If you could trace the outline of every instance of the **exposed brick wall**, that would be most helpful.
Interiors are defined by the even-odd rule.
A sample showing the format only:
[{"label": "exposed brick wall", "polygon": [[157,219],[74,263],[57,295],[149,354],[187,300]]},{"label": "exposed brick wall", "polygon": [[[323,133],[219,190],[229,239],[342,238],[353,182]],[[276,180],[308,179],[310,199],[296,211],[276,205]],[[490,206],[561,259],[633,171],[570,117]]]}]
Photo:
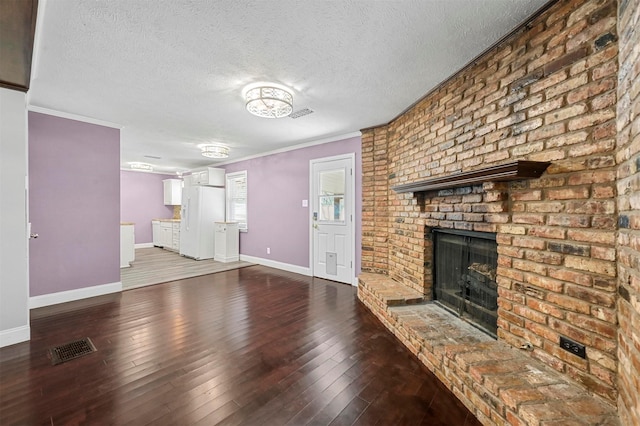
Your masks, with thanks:
[{"label": "exposed brick wall", "polygon": [[362,159],[363,187],[367,191],[363,191],[362,214],[362,252],[361,269],[365,272],[386,273],[388,266],[388,190],[387,135],[387,129],[381,128],[366,132],[362,137]]},{"label": "exposed brick wall", "polygon": [[[535,346],[531,355],[581,383],[591,391],[612,401],[617,400],[616,233],[616,119],[618,58],[616,0],[561,0],[523,29],[461,71],[388,126],[363,131],[363,143],[383,131],[386,136],[388,210],[381,211],[388,224],[388,276],[431,295],[431,263],[428,231],[434,227],[465,229],[498,233],[499,339],[517,347],[527,340]],[[516,160],[548,161],[552,163],[542,178],[506,183],[494,183],[424,194],[395,194],[389,186],[505,163]],[[587,346],[586,361],[558,348],[561,334]],[[363,194],[381,193],[380,177],[363,184]],[[375,218],[362,218],[372,224]]]},{"label": "exposed brick wall", "polygon": [[640,181],[640,0],[620,0],[619,5],[619,15],[618,30],[620,36],[619,45],[619,74],[617,123],[618,133],[618,205],[619,215],[618,256],[619,296],[618,300],[619,342],[618,354],[619,362],[619,412],[623,424],[635,425],[640,424]]}]

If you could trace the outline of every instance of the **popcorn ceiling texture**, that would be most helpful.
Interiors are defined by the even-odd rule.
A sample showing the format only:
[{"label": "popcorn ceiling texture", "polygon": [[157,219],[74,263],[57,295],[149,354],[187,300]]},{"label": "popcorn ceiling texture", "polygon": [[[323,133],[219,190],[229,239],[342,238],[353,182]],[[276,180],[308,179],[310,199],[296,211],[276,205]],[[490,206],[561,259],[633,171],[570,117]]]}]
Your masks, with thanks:
[{"label": "popcorn ceiling texture", "polygon": [[[499,301],[498,339],[515,348],[528,341],[534,346],[530,356],[579,384],[591,393],[619,406],[624,424],[638,424],[638,374],[640,362],[637,330],[640,326],[638,255],[640,248],[640,200],[638,100],[638,0],[561,0],[529,25],[461,71],[389,125],[363,130],[363,271],[385,275],[431,298],[431,260],[430,229],[437,227],[497,232]],[[493,183],[421,194],[395,194],[391,186],[517,160],[532,160],[552,162],[542,178],[505,183]],[[587,359],[579,358],[559,348],[559,336],[566,336],[587,346]]]},{"label": "popcorn ceiling texture", "polygon": [[[347,134],[357,129],[387,122],[432,87],[441,82],[545,4],[548,0],[454,0],[387,1],[209,0],[68,0],[45,2],[42,29],[30,93],[30,104],[122,124],[122,163],[141,160],[144,155],[162,157],[152,161],[156,169],[168,173],[212,164],[201,155],[197,145],[214,139],[230,145],[233,160],[289,146]],[[295,120],[260,120],[245,111],[241,91],[246,85],[262,81],[280,83],[294,90],[294,111],[307,107],[315,113]]]}]

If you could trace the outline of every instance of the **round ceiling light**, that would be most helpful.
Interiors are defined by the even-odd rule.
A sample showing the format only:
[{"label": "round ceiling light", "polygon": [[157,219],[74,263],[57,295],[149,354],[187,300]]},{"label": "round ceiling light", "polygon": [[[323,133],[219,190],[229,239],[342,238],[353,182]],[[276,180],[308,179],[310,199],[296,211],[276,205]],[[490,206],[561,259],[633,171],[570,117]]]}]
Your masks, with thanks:
[{"label": "round ceiling light", "polygon": [[230,149],[227,146],[219,144],[209,144],[205,145],[200,145],[202,155],[209,158],[219,159],[228,158]]},{"label": "round ceiling light", "polygon": [[260,86],[252,88],[245,93],[246,109],[251,113],[257,116],[265,118],[281,118],[290,115],[293,110],[293,97],[292,93],[282,88],[271,86]]},{"label": "round ceiling light", "polygon": [[153,171],[153,166],[147,163],[137,162],[130,162],[129,164],[131,169],[133,170],[146,171]]}]

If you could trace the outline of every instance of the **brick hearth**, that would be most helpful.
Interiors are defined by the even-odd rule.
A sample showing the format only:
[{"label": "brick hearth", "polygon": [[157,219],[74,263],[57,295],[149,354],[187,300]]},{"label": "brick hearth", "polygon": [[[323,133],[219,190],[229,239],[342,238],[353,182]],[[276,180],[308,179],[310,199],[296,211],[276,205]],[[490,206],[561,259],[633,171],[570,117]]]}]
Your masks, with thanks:
[{"label": "brick hearth", "polygon": [[619,425],[618,416],[613,406],[603,400],[588,393],[585,389],[526,353],[489,337],[477,329],[432,303],[422,303],[422,299],[416,291],[379,274],[362,273],[359,278],[358,297],[405,346],[447,386],[476,416],[484,424],[502,424],[506,421],[510,424],[543,425],[557,424],[570,425]]}]

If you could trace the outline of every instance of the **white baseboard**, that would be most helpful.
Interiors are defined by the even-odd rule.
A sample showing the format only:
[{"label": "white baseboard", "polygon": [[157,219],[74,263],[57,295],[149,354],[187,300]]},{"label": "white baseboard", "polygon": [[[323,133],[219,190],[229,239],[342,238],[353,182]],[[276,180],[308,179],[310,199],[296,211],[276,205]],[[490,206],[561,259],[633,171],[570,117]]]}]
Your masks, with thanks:
[{"label": "white baseboard", "polygon": [[240,260],[274,268],[307,276],[311,276],[311,272],[310,268],[280,262],[262,258],[245,255],[240,255]]},{"label": "white baseboard", "polygon": [[[262,258],[245,255],[240,255],[240,260],[274,268],[284,270],[290,272],[296,273],[307,276],[312,276],[311,268],[307,267],[303,267]],[[351,285],[357,287],[358,285],[358,278],[357,276],[353,278]]]},{"label": "white baseboard", "polygon": [[151,242],[149,243],[138,243],[134,245],[134,248],[137,249],[146,248],[150,248],[154,247],[153,243]]},{"label": "white baseboard", "polygon": [[8,346],[30,340],[30,326],[28,325],[0,331],[0,347]]},{"label": "white baseboard", "polygon": [[29,298],[29,309],[33,309],[82,299],[108,294],[122,292],[122,283],[120,282],[106,284],[84,288],[60,292],[36,296]]}]

